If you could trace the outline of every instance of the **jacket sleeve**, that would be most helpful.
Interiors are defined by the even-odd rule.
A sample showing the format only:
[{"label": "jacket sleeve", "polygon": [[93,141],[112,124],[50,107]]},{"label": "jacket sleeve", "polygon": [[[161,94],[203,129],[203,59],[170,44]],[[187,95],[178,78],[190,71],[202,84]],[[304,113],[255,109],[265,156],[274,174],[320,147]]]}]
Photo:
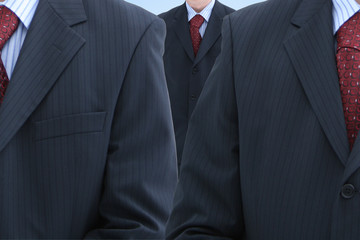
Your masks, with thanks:
[{"label": "jacket sleeve", "polygon": [[175,195],[174,206],[167,228],[167,239],[242,239],[244,231],[239,168],[239,140],[237,108],[233,70],[233,56],[232,51],[233,45],[230,22],[227,16],[224,20],[222,34],[223,38],[222,50],[204,87],[203,91],[191,118],[184,149],[179,182]]},{"label": "jacket sleeve", "polygon": [[157,17],[147,28],[137,46],[127,71],[115,110],[107,159],[102,198],[99,208],[102,224],[87,234],[86,238],[139,239],[164,239],[165,225],[169,216],[177,180],[176,154],[175,143],[168,93],[166,85],[162,56],[164,51],[165,23]]}]

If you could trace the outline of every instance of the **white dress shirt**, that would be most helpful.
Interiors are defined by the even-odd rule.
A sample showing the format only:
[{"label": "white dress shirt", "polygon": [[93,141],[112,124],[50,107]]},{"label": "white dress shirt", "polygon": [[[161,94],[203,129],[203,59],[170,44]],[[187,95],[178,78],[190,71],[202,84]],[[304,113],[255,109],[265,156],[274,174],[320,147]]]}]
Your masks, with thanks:
[{"label": "white dress shirt", "polygon": [[341,26],[347,21],[356,13],[360,10],[360,5],[354,0],[332,0],[333,4],[333,22],[334,20],[333,29],[333,34],[335,35]]},{"label": "white dress shirt", "polygon": [[11,37],[6,43],[1,53],[1,58],[3,62],[8,76],[10,80],[16,63],[20,53],[21,48],[24,42],[26,35],[31,23],[37,7],[39,0],[6,0],[0,3],[0,6],[5,6],[17,15],[19,19],[19,24],[18,28]]},{"label": "white dress shirt", "polygon": [[215,4],[215,0],[213,0],[199,13],[197,13],[186,1],[186,6],[188,14],[188,21],[190,22],[191,19],[195,16],[199,14],[204,18],[204,22],[200,28],[199,30],[201,37],[204,37],[205,32],[211,15],[213,8]]}]

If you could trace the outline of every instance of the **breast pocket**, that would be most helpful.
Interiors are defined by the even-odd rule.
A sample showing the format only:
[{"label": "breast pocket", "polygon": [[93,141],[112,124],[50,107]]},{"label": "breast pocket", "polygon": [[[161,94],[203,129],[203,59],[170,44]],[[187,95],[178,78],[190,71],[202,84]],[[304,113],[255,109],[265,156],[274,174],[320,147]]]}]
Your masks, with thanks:
[{"label": "breast pocket", "polygon": [[106,112],[94,112],[90,113],[86,113],[71,115],[64,116],[62,117],[44,120],[34,122],[35,128],[35,140],[38,141],[52,138],[68,136],[68,135],[88,133],[101,132],[103,131],[106,114]]}]

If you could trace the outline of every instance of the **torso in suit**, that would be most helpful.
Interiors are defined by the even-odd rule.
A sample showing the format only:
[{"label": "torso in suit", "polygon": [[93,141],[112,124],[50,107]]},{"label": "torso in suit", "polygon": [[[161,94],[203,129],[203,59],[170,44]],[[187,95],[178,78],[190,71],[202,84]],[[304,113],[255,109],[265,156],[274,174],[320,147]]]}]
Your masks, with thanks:
[{"label": "torso in suit", "polygon": [[204,84],[221,49],[221,29],[223,17],[234,11],[234,10],[216,1],[211,14],[206,30],[196,57],[194,55],[190,33],[188,18],[188,13],[185,4],[182,5],[160,15],[164,20],[167,26],[167,35],[165,45],[164,63],[168,88],[170,97],[176,140],[178,162],[180,164],[183,147],[188,126],[188,122],[193,111]]},{"label": "torso in suit", "polygon": [[165,24],[158,18],[140,9],[122,1],[108,0],[40,0],[17,62],[0,111],[0,238],[53,238],[64,239],[89,237],[94,238],[134,239],[149,238],[159,239],[164,237],[164,225],[168,218],[177,177],[175,145],[169,102],[162,60],[163,46],[165,38]]},{"label": "torso in suit", "polygon": [[200,99],[191,119],[184,149],[180,178],[175,198],[175,206],[168,225],[169,238],[223,239],[320,240],[359,240],[360,232],[360,170],[360,140],[358,136],[353,149],[349,150],[335,57],[335,39],[333,33],[332,0],[269,0],[263,3],[246,8],[225,18],[223,26],[223,48],[205,85]]}]

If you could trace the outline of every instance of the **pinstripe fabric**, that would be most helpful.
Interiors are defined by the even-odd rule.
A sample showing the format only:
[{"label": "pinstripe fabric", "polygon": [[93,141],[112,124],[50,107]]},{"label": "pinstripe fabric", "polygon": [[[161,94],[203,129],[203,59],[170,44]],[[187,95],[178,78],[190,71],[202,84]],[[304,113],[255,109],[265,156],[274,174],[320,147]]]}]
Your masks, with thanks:
[{"label": "pinstripe fabric", "polygon": [[20,23],[17,30],[12,36],[6,43],[1,53],[1,58],[3,62],[9,78],[11,81],[11,76],[24,41],[29,27],[31,23],[33,17],[38,4],[39,0],[6,0],[5,2],[1,2],[0,6],[4,5],[11,10],[19,17]]},{"label": "pinstripe fabric", "polygon": [[[174,208],[167,227],[168,239],[221,239],[322,240],[357,240],[360,235],[360,195],[358,191],[360,187],[360,140],[356,141],[353,151],[349,152],[335,59],[333,29],[332,0],[270,0],[241,10],[225,18],[223,26],[223,39],[222,50],[207,81],[191,119],[184,149],[179,182],[175,196]],[[355,192],[342,191],[345,184],[353,184]]]},{"label": "pinstripe fabric", "polygon": [[201,26],[199,30],[201,37],[203,37],[205,33],[210,17],[214,6],[215,4],[215,0],[213,0],[199,13],[198,13],[186,2],[185,2],[188,14],[188,19],[189,23],[190,21],[194,16],[198,14],[202,16],[205,20]]},{"label": "pinstripe fabric", "polygon": [[188,126],[188,122],[202,90],[202,88],[211,70],[217,56],[219,55],[221,46],[221,31],[222,19],[228,14],[232,13],[234,10],[222,4],[218,1],[215,2],[204,37],[201,42],[199,51],[195,59],[193,49],[188,20],[188,13],[185,4],[174,8],[159,16],[164,19],[167,26],[167,34],[165,44],[164,62],[167,82],[170,97],[176,140],[178,163],[180,166],[183,147]]},{"label": "pinstripe fabric", "polygon": [[357,12],[360,10],[360,5],[354,0],[332,0],[333,4],[333,15],[334,21],[333,28],[334,36],[341,26]]},{"label": "pinstripe fabric", "polygon": [[160,239],[164,237],[164,226],[170,211],[173,194],[177,179],[175,144],[168,96],[162,60],[165,26],[161,20],[146,11],[125,2],[116,0],[40,0],[13,73],[0,113],[0,238],[55,238],[59,239],[102,238],[125,239]]}]

